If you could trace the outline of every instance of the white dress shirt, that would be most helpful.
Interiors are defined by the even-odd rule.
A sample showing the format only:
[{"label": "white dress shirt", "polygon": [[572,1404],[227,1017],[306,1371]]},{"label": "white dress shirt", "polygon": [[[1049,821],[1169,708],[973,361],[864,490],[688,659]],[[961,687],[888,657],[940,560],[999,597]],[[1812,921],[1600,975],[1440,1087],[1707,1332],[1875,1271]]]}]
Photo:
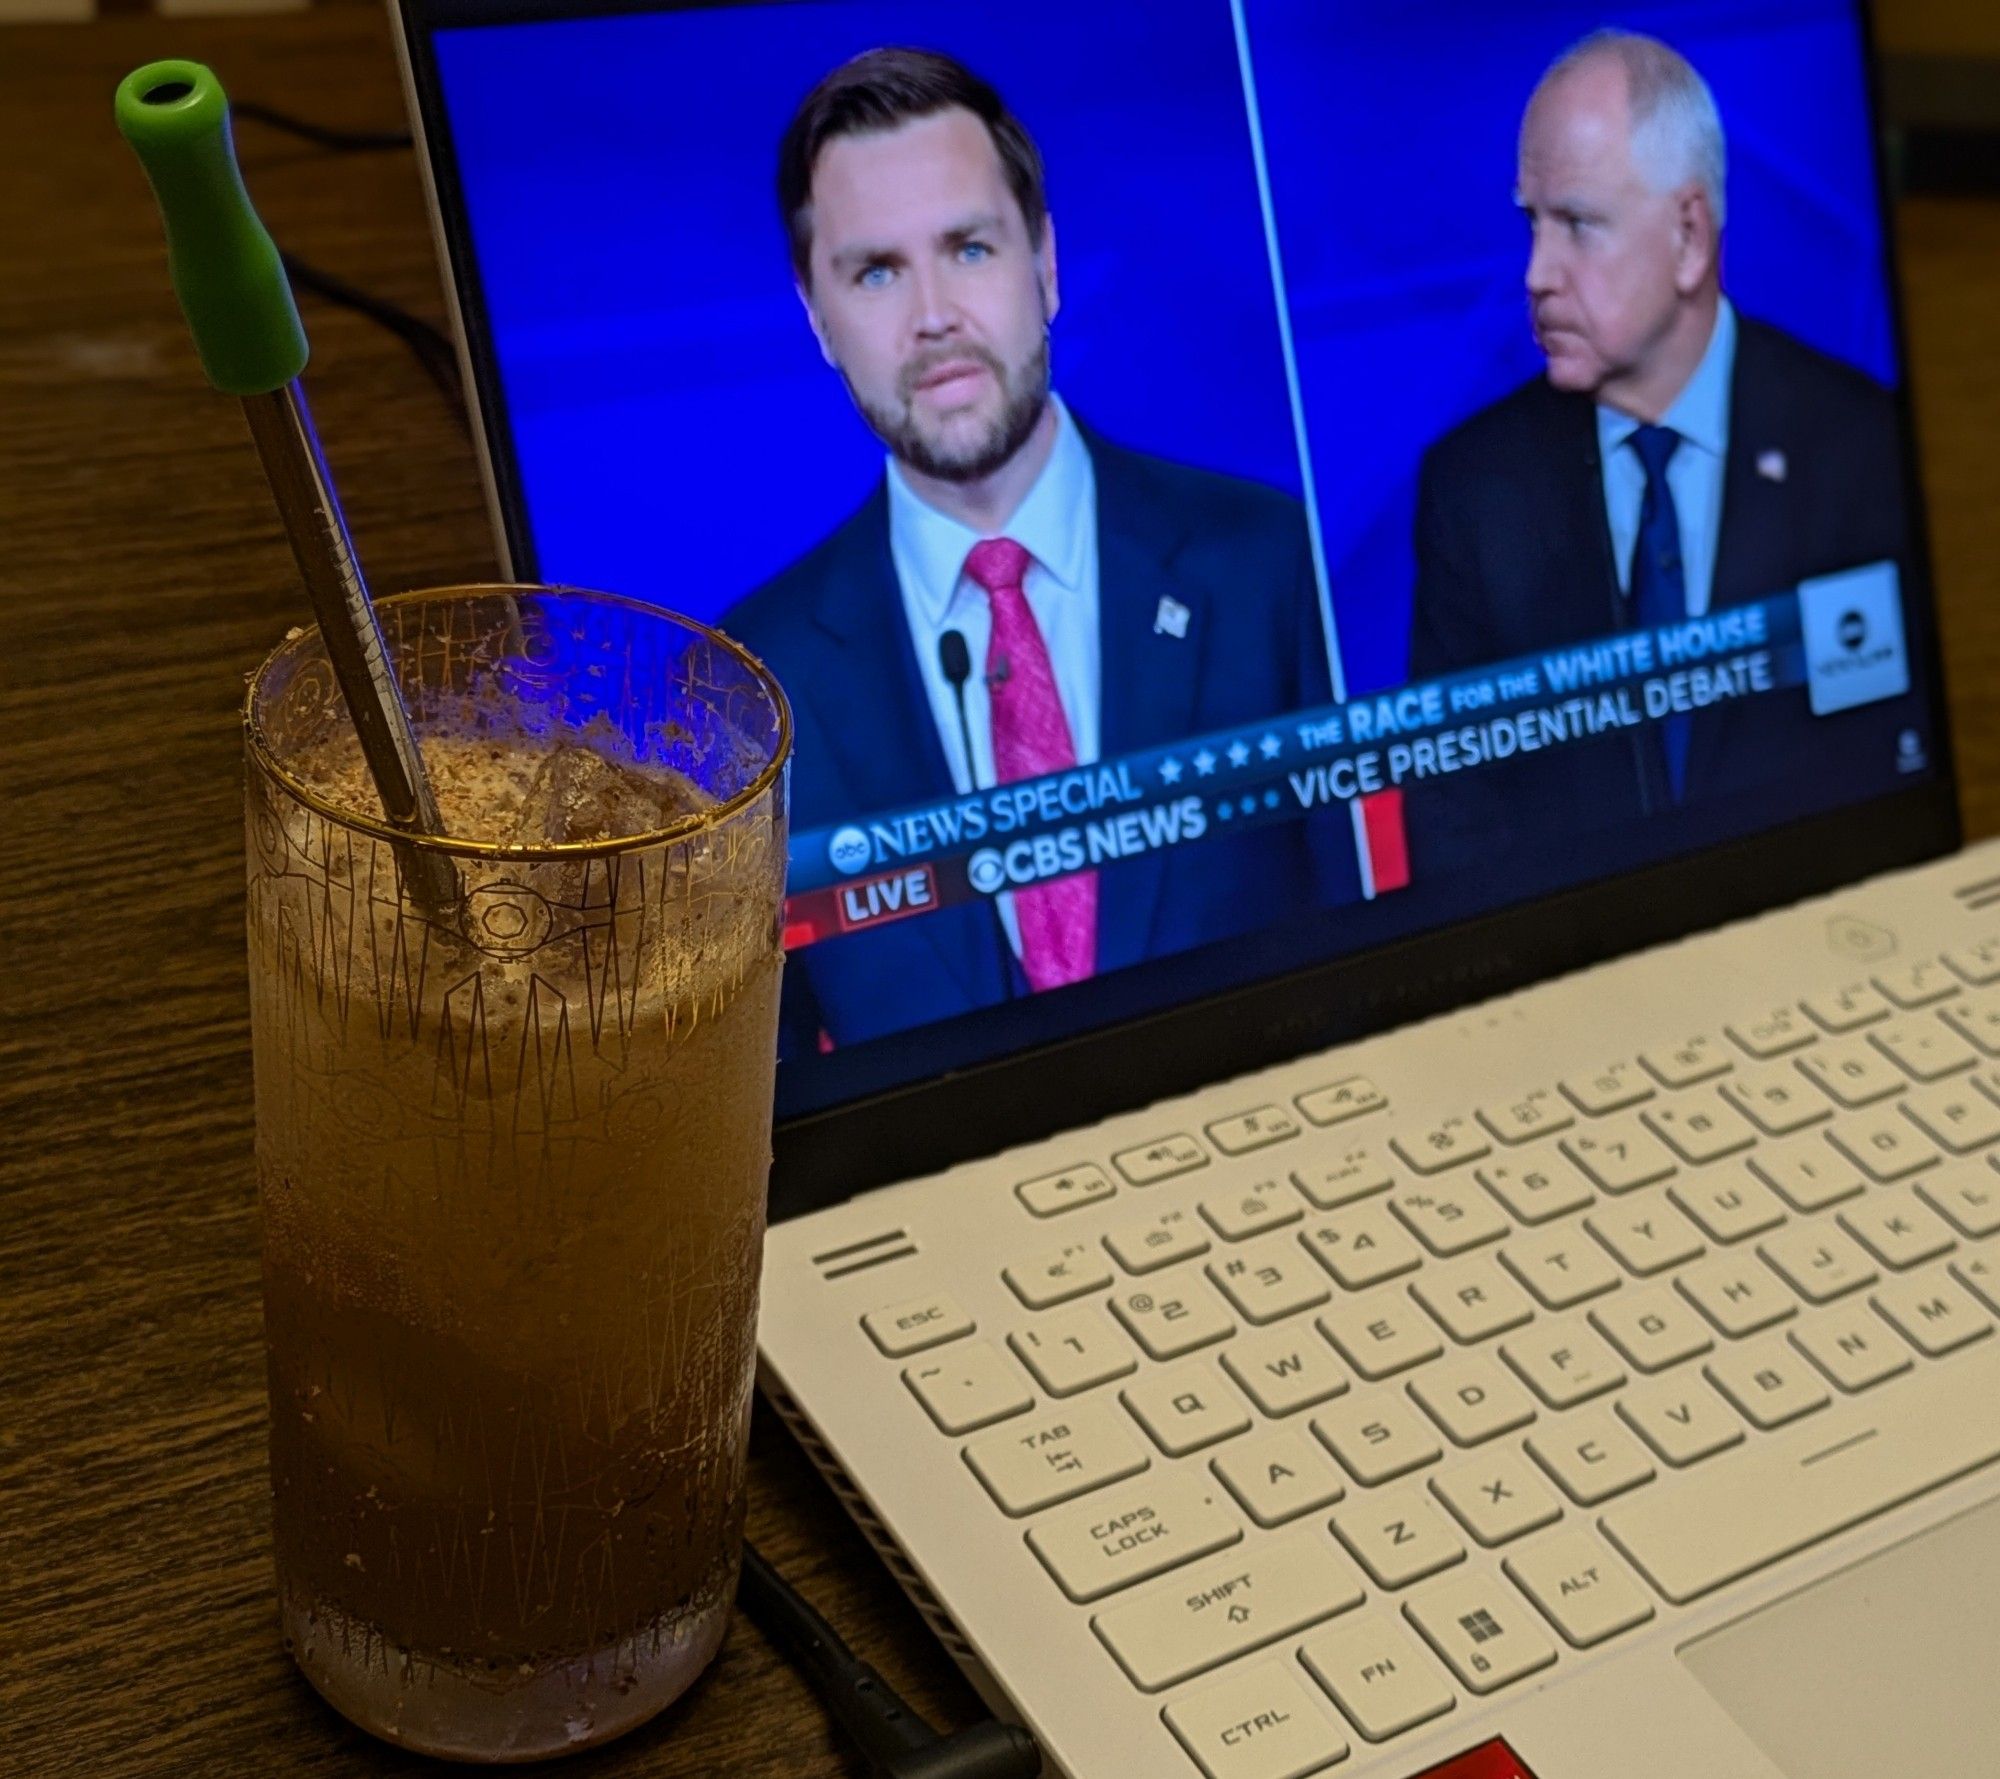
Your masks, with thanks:
[{"label": "white dress shirt", "polygon": [[[890,543],[905,615],[942,749],[960,794],[995,784],[989,694],[984,675],[992,621],[987,593],[963,573],[966,556],[984,536],[1006,536],[1030,552],[1023,591],[1045,642],[1079,765],[1097,761],[1100,742],[1099,568],[1095,479],[1090,454],[1067,408],[1054,398],[1058,429],[1050,458],[1015,512],[996,533],[982,534],[929,506],[915,493],[892,458],[887,467]],[[968,762],[957,697],[940,661],[940,637],[954,628],[966,639],[972,669],[963,694],[973,756]],[[1010,893],[997,898],[1010,943],[1018,957],[1020,946]]]},{"label": "white dress shirt", "polygon": [[[1732,304],[1722,299],[1709,344],[1692,377],[1658,423],[1682,438],[1665,472],[1678,519],[1688,616],[1705,616],[1710,606],[1719,537],[1729,437],[1731,388],[1738,326]],[[1645,488],[1645,472],[1636,450],[1627,443],[1642,422],[1600,403],[1597,421],[1605,500],[1620,588],[1628,594]]]}]

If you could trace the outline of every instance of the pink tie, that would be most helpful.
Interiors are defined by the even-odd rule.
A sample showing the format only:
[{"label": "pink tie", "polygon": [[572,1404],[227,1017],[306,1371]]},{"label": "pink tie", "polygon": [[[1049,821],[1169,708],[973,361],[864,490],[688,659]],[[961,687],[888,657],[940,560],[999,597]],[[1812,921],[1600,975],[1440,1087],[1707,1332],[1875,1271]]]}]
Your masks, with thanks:
[{"label": "pink tie", "polygon": [[[1010,538],[979,541],[968,554],[964,573],[988,593],[992,629],[986,663],[995,774],[1000,783],[1071,769],[1077,764],[1075,747],[1059,697],[1046,645],[1023,590],[1031,553]],[[1094,974],[1097,918],[1097,873],[1085,872],[1014,894],[1024,971],[1035,991],[1078,982]]]}]

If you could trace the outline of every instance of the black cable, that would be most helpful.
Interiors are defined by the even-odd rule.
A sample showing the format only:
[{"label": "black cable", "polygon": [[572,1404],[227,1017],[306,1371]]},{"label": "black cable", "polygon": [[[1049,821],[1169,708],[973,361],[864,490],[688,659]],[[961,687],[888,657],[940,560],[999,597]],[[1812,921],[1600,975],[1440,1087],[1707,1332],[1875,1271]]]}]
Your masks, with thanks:
[{"label": "black cable", "polygon": [[231,102],[233,116],[258,122],[325,148],[341,152],[363,152],[403,149],[413,146],[413,137],[409,131],[349,131],[322,125],[290,115],[256,101],[239,99]]},{"label": "black cable", "polygon": [[295,288],[306,290],[362,314],[402,338],[463,421],[467,413],[457,354],[449,337],[433,324],[396,305],[373,296],[290,253],[282,253],[282,263]]},{"label": "black cable", "polygon": [[1031,1734],[1017,1726],[990,1719],[949,1736],[941,1736],[910,1710],[871,1666],[857,1658],[813,1607],[784,1582],[773,1567],[745,1541],[738,1599],[745,1613],[775,1647],[804,1672],[828,1710],[856,1742],[877,1779],[1035,1779],[1041,1771],[1041,1753]]}]

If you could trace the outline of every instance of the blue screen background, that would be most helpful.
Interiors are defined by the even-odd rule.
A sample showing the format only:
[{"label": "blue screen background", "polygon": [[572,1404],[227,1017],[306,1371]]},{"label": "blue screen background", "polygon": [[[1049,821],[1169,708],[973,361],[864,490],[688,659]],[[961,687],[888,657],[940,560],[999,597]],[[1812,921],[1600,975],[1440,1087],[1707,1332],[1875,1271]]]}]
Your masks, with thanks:
[{"label": "blue screen background", "polygon": [[[995,84],[1041,145],[1057,235],[1062,307],[1053,327],[1054,385],[1078,415],[1118,443],[1302,492],[1294,429],[1231,14],[1223,0],[1174,7],[1170,30],[1149,0],[1027,0],[944,7],[928,0],[728,8],[441,31],[434,38],[542,577],[649,597],[711,619],[840,524],[880,478],[883,455],[814,342],[797,298],[773,191],[777,143],[799,100],[827,70],[869,46],[908,43],[950,52]],[[535,92],[536,127],[523,130],[519,94]]]}]

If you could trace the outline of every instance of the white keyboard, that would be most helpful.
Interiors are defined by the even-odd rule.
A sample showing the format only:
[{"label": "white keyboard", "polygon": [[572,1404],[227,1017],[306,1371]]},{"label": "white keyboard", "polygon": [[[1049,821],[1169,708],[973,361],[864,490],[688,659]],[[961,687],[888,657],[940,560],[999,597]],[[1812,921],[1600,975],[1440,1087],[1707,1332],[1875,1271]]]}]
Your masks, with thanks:
[{"label": "white keyboard", "polygon": [[1020,1540],[1045,1575],[1048,1612],[1080,1615],[1131,1687],[1144,1696],[1208,1779],[1296,1779],[1572,1659],[2000,1456],[2000,939],[1681,1038],[1421,1129],[1400,1124],[1388,1097],[1356,1075],[1017,1182],[1019,1243],[993,1257],[1010,1311],[981,1325],[944,1292],[886,1302],[861,1317],[868,1338],[984,1490],[997,1538]]}]

